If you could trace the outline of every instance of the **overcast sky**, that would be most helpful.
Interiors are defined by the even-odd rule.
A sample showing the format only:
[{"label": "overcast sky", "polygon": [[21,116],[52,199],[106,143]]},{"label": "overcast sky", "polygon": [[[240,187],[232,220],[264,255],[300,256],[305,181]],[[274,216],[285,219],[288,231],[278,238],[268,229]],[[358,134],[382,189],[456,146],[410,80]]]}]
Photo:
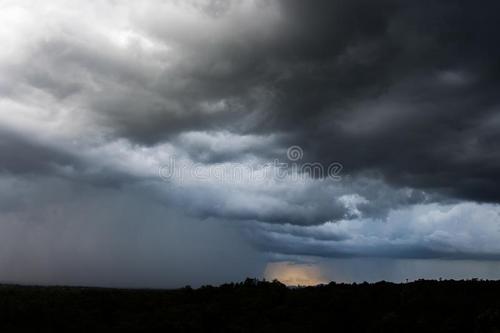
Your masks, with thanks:
[{"label": "overcast sky", "polygon": [[47,1],[0,0],[0,281],[8,282],[120,286],[172,287],[240,280],[248,276],[279,278],[306,284],[328,281],[401,280],[425,277],[500,278],[500,56],[498,6],[497,1],[423,1],[253,0]]}]

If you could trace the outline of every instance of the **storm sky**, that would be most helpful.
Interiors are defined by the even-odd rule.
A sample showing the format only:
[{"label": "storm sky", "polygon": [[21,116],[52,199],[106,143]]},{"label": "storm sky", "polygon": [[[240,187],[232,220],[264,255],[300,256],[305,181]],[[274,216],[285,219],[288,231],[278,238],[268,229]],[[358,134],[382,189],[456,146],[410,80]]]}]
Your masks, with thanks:
[{"label": "storm sky", "polygon": [[401,280],[434,277],[469,278],[500,278],[500,56],[498,6],[497,1],[426,1],[252,0],[48,1],[0,0],[0,282],[147,287],[173,287],[241,280],[248,276],[288,279],[297,282]]}]

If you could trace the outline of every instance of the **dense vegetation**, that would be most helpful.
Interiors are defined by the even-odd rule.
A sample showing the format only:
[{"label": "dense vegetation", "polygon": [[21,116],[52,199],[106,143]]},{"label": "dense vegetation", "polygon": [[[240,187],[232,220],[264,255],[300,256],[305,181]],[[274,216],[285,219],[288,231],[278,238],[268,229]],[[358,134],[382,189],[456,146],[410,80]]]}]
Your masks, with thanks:
[{"label": "dense vegetation", "polygon": [[0,286],[0,331],[5,332],[17,330],[46,331],[94,331],[98,330],[117,331],[209,331],[214,332],[237,331],[299,331],[308,332],[322,328],[337,332],[500,332],[500,282],[471,280],[467,281],[420,281],[403,284],[381,282],[373,284],[330,284],[316,287],[288,288],[278,282],[269,282],[247,279],[244,283],[227,284],[217,287],[186,288],[175,290],[134,290],[66,287],[29,287],[6,285]]}]

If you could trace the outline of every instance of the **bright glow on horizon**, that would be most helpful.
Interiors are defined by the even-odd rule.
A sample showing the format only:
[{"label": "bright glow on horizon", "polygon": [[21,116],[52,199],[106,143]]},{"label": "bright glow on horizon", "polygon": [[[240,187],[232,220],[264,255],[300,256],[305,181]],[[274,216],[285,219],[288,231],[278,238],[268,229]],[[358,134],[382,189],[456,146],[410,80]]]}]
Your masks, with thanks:
[{"label": "bright glow on horizon", "polygon": [[316,265],[312,264],[298,264],[286,261],[284,262],[276,262],[268,263],[265,270],[264,275],[267,280],[272,280],[276,279],[289,286],[312,286],[329,282],[324,278],[320,268]]}]

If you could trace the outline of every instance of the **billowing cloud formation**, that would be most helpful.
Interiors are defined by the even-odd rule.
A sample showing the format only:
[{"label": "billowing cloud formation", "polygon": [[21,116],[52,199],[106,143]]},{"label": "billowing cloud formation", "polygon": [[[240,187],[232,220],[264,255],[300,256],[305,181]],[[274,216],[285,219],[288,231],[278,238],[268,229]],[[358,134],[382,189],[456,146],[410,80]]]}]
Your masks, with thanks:
[{"label": "billowing cloud formation", "polygon": [[358,219],[354,221],[343,220],[336,223],[328,223],[318,226],[301,227],[290,225],[277,225],[262,224],[258,230],[252,237],[259,246],[274,252],[286,254],[296,254],[333,257],[386,257],[409,258],[470,259],[476,258],[491,259],[498,259],[500,251],[498,240],[500,236],[500,228],[499,224],[500,210],[499,206],[470,204],[448,205],[442,206],[438,204],[416,205],[410,208],[395,210],[390,213],[386,220]]},{"label": "billowing cloud formation", "polygon": [[[101,126],[104,133],[142,143],[157,143],[187,131],[226,130],[240,134],[251,133],[282,134],[281,144],[291,142],[300,144],[306,151],[306,158],[323,162],[342,161],[351,172],[375,169],[392,184],[439,191],[462,198],[483,201],[498,201],[496,186],[498,159],[495,148],[498,118],[496,63],[500,49],[486,37],[499,27],[492,7],[443,1],[438,4],[403,4],[399,2],[323,1],[307,4],[297,1],[253,1],[219,2],[196,1],[137,4],[123,2],[102,3],[55,2],[36,4],[18,2],[4,5],[2,34],[7,51],[2,58],[3,111],[21,113],[7,119],[18,122],[25,118],[48,122],[56,129],[72,121],[72,127]],[[228,155],[204,156],[207,161],[232,158]]]},{"label": "billowing cloud formation", "polygon": [[[276,255],[311,255],[321,257],[456,258],[497,258],[500,253],[497,243],[500,155],[496,147],[500,123],[498,62],[500,47],[489,37],[500,30],[495,14],[499,6],[491,0],[478,4],[450,1],[407,3],[396,1],[301,1],[297,0],[183,1],[5,1],[0,4],[0,40],[3,50],[0,56],[0,173],[3,236],[15,240],[31,231],[27,219],[51,226],[34,247],[8,243],[2,263],[8,268],[17,252],[34,253],[43,243],[58,243],[49,235],[68,223],[82,230],[82,239],[96,237],[102,227],[102,241],[95,249],[114,249],[109,227],[125,238],[127,234],[116,221],[124,204],[131,210],[127,220],[145,220],[138,228],[145,234],[175,225],[175,229],[204,230],[215,237],[236,234],[258,250]],[[306,163],[324,169],[341,162],[341,180],[299,172]],[[305,154],[295,162],[287,158],[287,146],[299,146]],[[54,206],[62,207],[60,217],[47,216],[39,210]],[[14,195],[12,183],[31,188],[23,195]],[[181,233],[179,237],[193,243],[191,232]],[[196,265],[190,261],[194,254],[186,253],[186,268]],[[105,212],[99,216],[83,212],[88,209]],[[282,163],[286,163],[285,174],[276,177]],[[31,199],[21,210],[20,197]],[[217,242],[210,249],[225,248],[224,242]],[[254,250],[234,249],[245,256]],[[77,215],[66,208],[81,206]],[[138,253],[134,260],[150,256]],[[155,214],[136,214],[151,209]],[[93,255],[82,256],[92,262]]]}]

